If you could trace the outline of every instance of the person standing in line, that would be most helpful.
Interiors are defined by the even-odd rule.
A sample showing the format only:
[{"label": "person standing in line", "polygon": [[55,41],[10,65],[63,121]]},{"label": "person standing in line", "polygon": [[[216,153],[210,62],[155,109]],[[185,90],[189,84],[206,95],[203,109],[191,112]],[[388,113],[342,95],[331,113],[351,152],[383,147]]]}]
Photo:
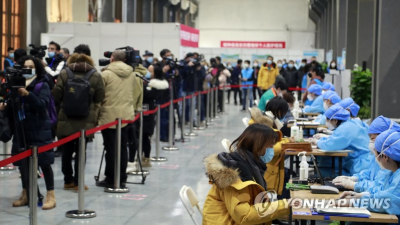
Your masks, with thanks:
[{"label": "person standing in line", "polygon": [[257,92],[260,99],[262,95],[260,90],[257,86],[257,82],[258,75],[260,68],[258,60],[254,60],[253,63],[253,68],[252,66],[253,72],[253,84],[256,85],[256,87],[253,87],[253,99],[256,100],[257,100],[257,95],[257,93],[256,95]]},{"label": "person standing in line", "polygon": [[[239,59],[238,58],[237,65],[233,68],[231,77],[232,85],[240,85],[240,80],[243,60]],[[241,97],[242,97],[240,87],[234,87],[230,89],[234,92],[234,94],[233,99],[234,97],[234,104],[237,105],[237,96],[239,93],[239,100],[240,104],[242,102]]]},{"label": "person standing in line", "polygon": [[[245,60],[245,62],[243,66],[243,70],[241,71],[242,77],[241,79],[243,87],[242,88],[242,111],[246,111],[246,104],[248,98],[249,100],[249,107],[251,108],[253,104],[253,97],[252,92],[253,86],[252,88],[253,82],[253,74],[254,70],[250,67],[250,62],[249,60]],[[250,86],[245,86],[245,85],[249,85]]]},{"label": "person standing in line", "polygon": [[274,85],[276,78],[279,74],[279,69],[275,63],[273,62],[273,58],[272,56],[268,56],[266,64],[265,62],[260,69],[257,80],[258,86],[261,90],[262,94],[266,92],[268,90]]},{"label": "person standing in line", "polygon": [[290,60],[288,66],[283,73],[283,77],[288,85],[289,88],[299,88],[301,85],[301,78],[302,78],[299,72],[294,66],[294,61],[292,60]]},{"label": "person standing in line", "polygon": [[68,58],[70,57],[70,53],[68,48],[61,48],[60,52],[63,56],[64,59],[67,63]]},{"label": "person standing in line", "polygon": [[[124,63],[126,59],[125,51],[117,50],[112,53],[110,61],[111,62],[103,71],[101,75],[105,86],[105,98],[101,105],[99,119],[99,126],[113,122],[117,118],[124,120],[133,120],[135,116],[135,112],[142,110],[143,94],[143,85],[141,80],[137,77],[132,67]],[[106,164],[105,169],[105,179],[96,185],[100,187],[112,187],[114,183],[114,160],[116,148],[116,126],[113,126],[107,129],[102,130],[102,134],[104,142],[104,146],[106,151],[105,160]],[[128,127],[123,123],[121,130],[121,155],[120,176],[120,186],[125,187],[127,176],[126,171],[128,159],[127,155],[128,133]]]}]

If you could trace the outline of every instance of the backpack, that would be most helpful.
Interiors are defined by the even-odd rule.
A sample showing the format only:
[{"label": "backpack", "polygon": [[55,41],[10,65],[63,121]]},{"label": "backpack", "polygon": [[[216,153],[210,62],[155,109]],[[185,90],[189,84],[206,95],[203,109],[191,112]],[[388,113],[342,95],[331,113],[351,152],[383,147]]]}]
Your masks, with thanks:
[{"label": "backpack", "polygon": [[[57,122],[57,114],[54,100],[52,95],[50,93],[49,100],[50,98],[47,108],[48,115],[51,121],[51,125],[54,126]],[[39,92],[43,85],[43,82],[40,82],[36,84],[35,85],[33,92],[37,97],[39,94]]]},{"label": "backpack", "polygon": [[92,74],[96,72],[96,70],[92,69],[86,73],[86,75],[82,78],[75,78],[75,76],[71,69],[68,66],[66,69],[68,77],[67,83],[64,88],[63,105],[63,111],[67,116],[84,117],[88,116],[89,114],[91,102],[91,95],[90,88],[91,88],[89,80]]}]

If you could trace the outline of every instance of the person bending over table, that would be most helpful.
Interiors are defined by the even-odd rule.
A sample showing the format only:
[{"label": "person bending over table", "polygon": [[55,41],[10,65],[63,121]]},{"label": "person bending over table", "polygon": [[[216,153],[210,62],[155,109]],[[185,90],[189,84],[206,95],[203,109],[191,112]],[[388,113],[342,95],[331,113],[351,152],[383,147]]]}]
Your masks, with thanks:
[{"label": "person bending over table", "polygon": [[353,120],[367,131],[368,131],[368,125],[361,120],[358,116],[358,114],[360,107],[357,103],[355,103],[353,99],[349,97],[348,97],[339,102],[339,106],[340,105],[348,111],[350,112],[350,116],[352,120]]},{"label": "person bending over table", "polygon": [[[340,206],[361,207],[366,207],[369,211],[388,214],[395,215],[399,218],[400,214],[400,144],[400,132],[392,129],[383,132],[375,139],[375,159],[381,168],[389,169],[392,173],[389,179],[387,179],[383,186],[378,189],[368,189],[366,192],[358,193],[351,191],[343,192],[340,198],[346,200],[340,204]],[[374,201],[380,201],[389,200],[389,205],[385,204],[370,204]],[[355,224],[380,224],[378,223],[368,223],[364,222],[358,223],[353,222],[348,224],[354,225]],[[365,201],[367,205],[361,203]]]},{"label": "person bending over table", "polygon": [[323,98],[321,94],[322,88],[321,86],[316,84],[313,84],[309,86],[307,90],[308,91],[308,95],[307,96],[308,100],[312,101],[311,105],[304,108],[304,112],[307,113],[321,113],[321,114],[325,113],[324,104]]},{"label": "person bending over table", "polygon": [[[339,103],[341,100],[341,99],[337,93],[333,91],[329,90],[322,94],[323,100],[323,106],[325,111],[326,111],[332,106],[335,104]],[[319,115],[315,121],[320,123],[321,125],[325,125],[326,123],[326,119],[325,115],[321,115],[323,114]]]}]

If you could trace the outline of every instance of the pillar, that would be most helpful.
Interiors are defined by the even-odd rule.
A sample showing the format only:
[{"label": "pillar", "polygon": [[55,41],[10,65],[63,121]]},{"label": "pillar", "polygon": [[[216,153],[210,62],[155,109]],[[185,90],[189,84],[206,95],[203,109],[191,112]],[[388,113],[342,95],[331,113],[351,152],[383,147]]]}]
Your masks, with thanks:
[{"label": "pillar", "polygon": [[353,69],[354,64],[356,63],[357,47],[357,40],[358,8],[358,1],[356,0],[347,0],[346,5],[347,3],[347,10],[346,31],[346,69]]},{"label": "pillar", "polygon": [[358,21],[357,28],[357,50],[356,63],[361,66],[363,61],[367,61],[367,68],[371,69],[372,63],[373,37],[373,33],[374,13],[374,0],[358,0],[358,16],[357,23]]}]

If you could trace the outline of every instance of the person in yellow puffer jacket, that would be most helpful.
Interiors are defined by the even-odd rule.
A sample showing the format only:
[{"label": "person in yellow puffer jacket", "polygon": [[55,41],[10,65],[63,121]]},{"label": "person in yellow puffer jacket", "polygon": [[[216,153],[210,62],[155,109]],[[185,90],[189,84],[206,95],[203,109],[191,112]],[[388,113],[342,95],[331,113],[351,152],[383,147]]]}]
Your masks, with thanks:
[{"label": "person in yellow puffer jacket", "polygon": [[262,65],[259,71],[257,80],[258,88],[261,89],[262,93],[263,94],[273,86],[276,80],[276,78],[279,74],[279,69],[275,63],[273,61],[273,57],[268,55],[267,62],[263,64]]},{"label": "person in yellow puffer jacket", "polygon": [[271,221],[289,215],[290,207],[287,200],[272,201],[268,194],[270,204],[262,204],[262,200],[261,196],[265,193],[266,187],[266,183],[263,176],[266,168],[265,163],[270,160],[272,156],[267,153],[278,139],[278,135],[269,127],[261,124],[253,124],[246,128],[246,130],[232,143],[231,148],[236,150],[230,153],[224,152],[208,156],[204,160],[206,174],[209,178],[212,185],[205,202],[203,212],[203,225],[236,225],[240,224],[244,225],[257,224],[271,224]]}]

